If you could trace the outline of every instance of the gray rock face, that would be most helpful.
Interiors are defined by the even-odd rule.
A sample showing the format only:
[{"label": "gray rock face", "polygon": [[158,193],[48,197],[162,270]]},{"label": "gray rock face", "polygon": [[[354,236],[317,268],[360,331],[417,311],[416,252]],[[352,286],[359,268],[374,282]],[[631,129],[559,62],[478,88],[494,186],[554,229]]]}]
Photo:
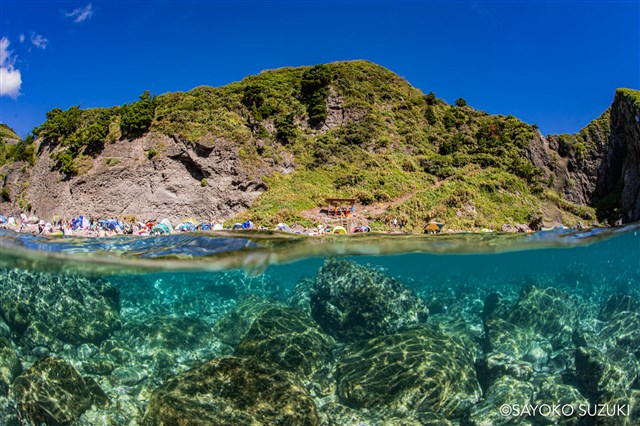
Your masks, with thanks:
[{"label": "gray rock face", "polygon": [[[43,217],[65,214],[68,218],[83,214],[91,214],[103,218],[130,215],[142,220],[167,218],[177,221],[187,216],[210,220],[227,218],[247,208],[266,188],[260,177],[252,178],[242,164],[235,144],[223,140],[206,137],[194,144],[164,135],[149,134],[139,139],[124,143],[106,144],[102,153],[94,159],[88,158],[86,169],[79,176],[64,180],[62,175],[54,171],[49,146],[43,145],[37,162],[28,180],[30,184],[26,196],[36,213]],[[20,181],[13,178],[20,170],[13,170],[8,177],[11,193],[19,194],[22,189]],[[157,153],[151,159],[147,153],[152,150]],[[201,186],[202,178],[207,180],[207,186]],[[259,176],[269,173],[255,173]]]},{"label": "gray rock face", "polygon": [[470,349],[465,346],[459,339],[430,329],[409,331],[397,334],[380,337],[348,346],[337,367],[338,393],[341,399],[348,405],[355,408],[367,408],[380,411],[387,415],[397,415],[418,418],[429,418],[429,413],[439,413],[448,418],[458,417],[480,399],[481,391],[477,380]]},{"label": "gray rock face", "polygon": [[360,266],[353,262],[342,260],[328,260],[320,270],[311,291],[310,299],[312,315],[325,331],[337,338],[346,341],[354,341],[397,332],[402,329],[426,321],[428,314],[428,309],[415,293],[396,280],[377,271]]},{"label": "gray rock face", "polygon": [[640,108],[631,95],[618,89],[611,107],[597,119],[580,131],[580,140],[584,147],[579,147],[573,135],[550,135],[545,138],[540,133],[527,149],[527,158],[537,167],[542,170],[545,180],[553,176],[554,188],[568,200],[582,205],[594,205],[606,198],[610,198],[618,212],[604,210],[600,213],[607,216],[610,220],[621,218],[625,223],[640,220],[640,123],[637,119],[640,115]]},{"label": "gray rock face", "polygon": [[[621,203],[622,217],[625,222],[631,222],[640,220],[640,122],[638,118],[640,114],[640,103],[622,92],[618,91],[614,99],[611,117],[611,149],[608,155],[617,158],[622,158],[622,164],[618,177],[618,183],[622,185]],[[602,172],[607,175],[611,176],[615,179],[618,170],[605,162],[606,167]]]},{"label": "gray rock face", "polygon": [[118,310],[118,291],[110,285],[102,281],[92,281],[85,278],[19,270],[2,270],[0,274],[0,313],[6,320],[12,331],[18,335],[21,342],[30,349],[40,346],[51,348],[59,347],[61,343],[80,344],[86,342],[98,342],[106,338],[121,326]]},{"label": "gray rock face", "polygon": [[143,423],[150,426],[154,425],[252,425],[256,424],[313,426],[320,424],[314,402],[302,385],[289,373],[281,371],[251,358],[224,357],[215,359],[199,367],[182,374],[170,380],[154,391],[147,407]]},{"label": "gray rock face", "polygon": [[59,359],[49,357],[38,362],[29,369],[16,378],[13,388],[22,418],[33,424],[62,425],[68,425],[77,419],[88,409],[93,405],[106,405],[108,401],[107,397],[96,382],[92,379],[82,377],[74,367]]}]

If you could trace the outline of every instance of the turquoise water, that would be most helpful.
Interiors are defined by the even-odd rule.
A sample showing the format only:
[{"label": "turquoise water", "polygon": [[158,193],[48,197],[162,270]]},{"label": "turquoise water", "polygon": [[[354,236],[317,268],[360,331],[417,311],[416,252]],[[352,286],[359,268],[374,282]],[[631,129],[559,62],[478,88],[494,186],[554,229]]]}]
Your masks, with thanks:
[{"label": "turquoise water", "polygon": [[[206,233],[144,238],[50,239],[0,230],[0,424],[148,425],[159,424],[487,425],[510,424],[640,424],[640,227],[634,226],[578,232],[563,230],[526,235],[368,235],[319,239],[272,233]],[[610,410],[597,417],[592,411],[600,407]]]}]

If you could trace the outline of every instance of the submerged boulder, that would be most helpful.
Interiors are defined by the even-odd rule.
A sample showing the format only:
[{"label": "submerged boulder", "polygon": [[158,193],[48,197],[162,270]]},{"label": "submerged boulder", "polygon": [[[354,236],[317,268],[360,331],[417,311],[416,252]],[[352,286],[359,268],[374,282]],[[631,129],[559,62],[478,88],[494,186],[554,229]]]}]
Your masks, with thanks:
[{"label": "submerged boulder", "polygon": [[415,293],[396,280],[378,271],[361,266],[352,261],[340,260],[328,260],[319,271],[311,291],[310,300],[312,316],[326,332],[341,340],[351,342],[397,332],[407,327],[426,321],[428,314],[428,307]]},{"label": "submerged boulder", "polygon": [[320,424],[313,399],[291,373],[285,372],[252,358],[223,357],[215,359],[171,379],[154,391],[149,402],[143,421],[143,425],[221,425],[291,425],[314,426]]},{"label": "submerged boulder", "polygon": [[[588,415],[590,416],[592,421],[589,425],[598,426],[636,426],[640,424],[640,390],[617,390],[612,392],[605,392],[597,399],[596,403],[589,407]],[[599,416],[595,410],[603,410]]]},{"label": "submerged boulder", "polygon": [[615,294],[609,296],[602,306],[598,316],[602,320],[608,320],[614,315],[620,313],[636,313],[640,312],[640,303],[632,295],[623,295]]},{"label": "submerged boulder", "polygon": [[74,367],[60,359],[48,357],[39,361],[16,378],[13,387],[19,410],[22,418],[33,424],[62,425],[68,425],[75,421],[88,409],[93,405],[104,405],[108,404],[108,398],[97,383],[91,378],[82,377]]},{"label": "submerged boulder", "polygon": [[480,381],[484,387],[488,387],[494,380],[504,375],[508,375],[520,380],[529,380],[535,371],[541,370],[547,363],[552,352],[552,347],[548,340],[529,329],[525,329],[497,317],[492,317],[485,321],[485,346],[486,352],[479,360],[477,364],[477,370]]},{"label": "submerged boulder", "polygon": [[534,387],[529,383],[521,381],[509,376],[502,376],[493,383],[488,389],[482,402],[474,407],[468,414],[462,423],[466,426],[503,426],[520,424],[523,418],[513,411],[512,407],[522,408],[532,403],[534,394]]},{"label": "submerged boulder", "polygon": [[236,305],[213,326],[213,330],[216,336],[224,343],[232,346],[236,346],[240,342],[251,326],[253,322],[261,313],[270,308],[275,306],[279,306],[278,302],[268,300],[254,295],[250,295],[240,299]]},{"label": "submerged boulder", "polygon": [[610,316],[602,328],[598,336],[605,345],[610,349],[620,349],[634,354],[640,359],[640,312],[635,312],[621,311]]},{"label": "submerged boulder", "polygon": [[11,341],[5,337],[0,336],[0,396],[7,395],[8,393],[9,387],[13,380],[20,372],[22,367],[19,359]]},{"label": "submerged boulder", "polygon": [[120,327],[119,300],[117,289],[103,281],[71,276],[13,269],[0,271],[0,314],[4,317],[12,331],[18,335],[21,343],[29,348],[43,346],[53,349],[59,347],[61,343],[80,344],[86,342],[98,342],[108,337]]},{"label": "submerged boulder", "polygon": [[574,387],[566,384],[550,383],[545,383],[536,394],[535,405],[538,407],[546,406],[551,407],[558,406],[571,408],[565,408],[565,413],[555,411],[544,408],[536,413],[535,417],[537,422],[542,425],[558,425],[569,426],[578,425],[581,417],[580,410],[588,405],[587,399]]},{"label": "submerged boulder", "polygon": [[328,366],[332,363],[332,350],[335,344],[333,338],[324,334],[310,317],[295,308],[277,308],[268,309],[256,319],[242,341],[238,345],[235,354],[239,356],[252,356],[264,361],[275,363],[284,369],[295,373],[300,377],[309,378],[317,371]]},{"label": "submerged boulder", "polygon": [[555,349],[569,346],[572,340],[572,333],[578,317],[577,303],[572,296],[556,288],[551,287],[547,288],[529,287],[521,292],[520,298],[508,317],[509,321],[521,327],[531,329],[550,340]]},{"label": "submerged boulder", "polygon": [[143,352],[153,349],[167,349],[171,350],[182,349],[192,349],[206,345],[207,341],[214,338],[211,327],[206,323],[196,318],[184,317],[177,317],[156,315],[148,317],[142,322],[129,323],[125,325],[119,333],[122,340],[132,347]]},{"label": "submerged boulder", "polygon": [[426,417],[435,412],[448,417],[456,417],[480,400],[481,392],[476,376],[472,351],[456,338],[431,329],[423,329],[389,335],[350,345],[346,348],[337,368],[338,394],[344,403],[355,408],[366,408],[379,410],[386,415],[412,416],[417,418]]},{"label": "submerged boulder", "polygon": [[605,392],[610,392],[629,389],[635,381],[640,371],[637,358],[632,354],[625,351],[616,349],[610,350],[604,353],[595,348],[581,347],[575,351],[575,365],[577,378],[580,384],[589,392],[595,395]]}]

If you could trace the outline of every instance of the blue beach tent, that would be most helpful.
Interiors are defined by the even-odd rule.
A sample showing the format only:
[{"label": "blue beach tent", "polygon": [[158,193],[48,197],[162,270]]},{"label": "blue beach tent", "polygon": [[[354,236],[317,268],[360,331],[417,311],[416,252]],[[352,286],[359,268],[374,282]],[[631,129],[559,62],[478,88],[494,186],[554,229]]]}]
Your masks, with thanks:
[{"label": "blue beach tent", "polygon": [[195,225],[191,222],[184,222],[180,224],[175,228],[178,232],[192,232],[196,231],[196,225]]}]

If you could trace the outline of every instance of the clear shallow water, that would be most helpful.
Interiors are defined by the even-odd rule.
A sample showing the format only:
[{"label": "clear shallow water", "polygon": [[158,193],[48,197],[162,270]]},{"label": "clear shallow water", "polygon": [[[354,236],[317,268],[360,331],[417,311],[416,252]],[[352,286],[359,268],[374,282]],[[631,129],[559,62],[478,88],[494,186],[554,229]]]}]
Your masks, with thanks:
[{"label": "clear shallow water", "polygon": [[[582,404],[626,405],[631,411],[608,424],[638,424],[640,372],[640,228],[633,224],[625,228],[593,230],[582,232],[558,231],[526,235],[365,235],[353,237],[313,238],[267,233],[187,234],[155,238],[49,239],[0,230],[0,395],[0,424],[131,424],[169,424],[176,419],[188,419],[193,424],[317,424],[508,424],[519,419],[525,424],[606,424],[579,411]],[[516,406],[545,404],[560,403],[574,407],[573,416],[514,415]],[[79,382],[58,380],[61,372]],[[500,410],[505,403],[511,411],[507,417]]]}]

